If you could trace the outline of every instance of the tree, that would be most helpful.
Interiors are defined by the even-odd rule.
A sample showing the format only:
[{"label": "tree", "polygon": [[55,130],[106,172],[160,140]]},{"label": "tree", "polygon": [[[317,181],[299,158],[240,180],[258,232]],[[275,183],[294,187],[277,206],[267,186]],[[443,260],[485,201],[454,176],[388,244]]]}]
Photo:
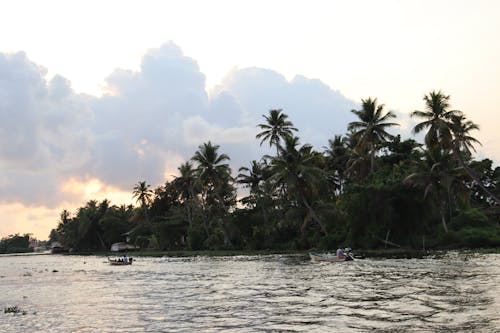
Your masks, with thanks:
[{"label": "tree", "polygon": [[251,193],[259,193],[259,186],[262,181],[264,181],[264,174],[263,166],[259,163],[257,161],[253,160],[251,164],[250,168],[245,167],[241,167],[238,172],[240,172],[237,177],[239,183],[243,184],[249,188]]},{"label": "tree", "polygon": [[150,189],[150,185],[145,182],[147,181],[140,181],[134,186],[133,191],[133,198],[136,198],[136,202],[140,202],[146,222],[150,222],[149,221],[147,210],[150,203],[153,195],[153,191]]},{"label": "tree", "polygon": [[404,183],[424,189],[424,197],[432,205],[437,205],[439,212],[443,229],[447,234],[448,230],[446,219],[446,214],[447,210],[451,210],[452,193],[452,189],[455,183],[459,181],[460,176],[455,168],[450,163],[452,160],[449,153],[445,154],[439,150],[430,150],[426,152],[424,161],[420,162],[417,167],[417,171],[409,175],[404,181]]},{"label": "tree", "polygon": [[451,149],[452,134],[450,130],[450,124],[454,117],[458,117],[462,116],[462,112],[457,110],[450,110],[450,106],[449,102],[450,96],[440,91],[431,91],[430,93],[424,96],[425,106],[425,110],[423,111],[416,110],[411,113],[411,117],[417,117],[425,120],[414,127],[413,131],[416,135],[425,129],[429,129],[425,136],[425,144],[430,149],[440,148],[441,149]]},{"label": "tree", "polygon": [[500,205],[500,199],[485,186],[478,175],[469,166],[464,159],[464,155],[468,158],[471,154],[471,150],[476,151],[473,144],[481,144],[478,140],[471,136],[470,132],[473,130],[478,130],[479,126],[469,120],[467,120],[463,114],[452,116],[449,126],[452,134],[453,134],[452,145],[453,152],[455,157],[458,162],[479,187],[499,205]]},{"label": "tree", "polygon": [[370,157],[370,173],[373,173],[374,169],[374,161],[376,153],[382,144],[393,138],[393,136],[386,132],[386,128],[399,125],[396,123],[386,122],[388,119],[397,117],[390,111],[384,114],[384,104],[377,104],[377,99],[362,99],[362,108],[359,110],[351,110],[351,112],[358,116],[360,120],[349,123],[348,128],[350,131],[354,131],[354,136],[357,142],[355,149],[357,153],[363,154],[367,153]]},{"label": "tree", "polygon": [[[219,145],[213,145],[210,141],[199,146],[191,160],[197,163],[196,174],[202,189],[202,198],[205,214],[202,214],[204,221],[206,230],[208,230],[207,217],[208,210],[213,211],[219,208],[223,217],[227,214],[230,205],[234,204],[235,200],[235,190],[230,183],[232,181],[230,168],[226,161],[231,160],[227,154],[218,154]],[[224,233],[224,241],[226,245],[230,245],[230,241],[225,224],[221,222],[221,226]]]},{"label": "tree", "polygon": [[450,110],[450,106],[449,102],[450,96],[445,94],[440,91],[433,91],[424,97],[426,107],[426,111],[414,111],[410,116],[422,118],[425,120],[414,127],[414,133],[418,133],[428,127],[428,131],[425,137],[426,146],[430,149],[436,149],[449,150],[453,151],[454,157],[472,179],[498,204],[500,204],[500,199],[488,190],[481,182],[479,178],[467,164],[463,157],[465,155],[469,157],[474,148],[474,144],[480,144],[479,141],[470,135],[471,131],[479,129],[479,127],[471,121],[467,120],[462,112],[458,110]]},{"label": "tree", "polygon": [[265,184],[269,177],[269,167],[264,159],[262,163],[252,160],[250,168],[244,167],[240,167],[237,179],[238,183],[242,184],[246,187],[250,189],[250,195],[240,200],[242,203],[249,204],[254,208],[259,208],[264,220],[266,226],[269,220],[267,212],[268,206],[270,206],[269,202],[272,201],[269,187]]},{"label": "tree", "polygon": [[333,139],[328,139],[328,145],[325,149],[324,153],[325,153],[327,169],[327,178],[333,189],[333,194],[340,194],[342,193],[346,175],[347,165],[349,158],[349,150],[347,144],[347,139],[340,135],[336,135]]},{"label": "tree", "polygon": [[325,178],[322,170],[314,164],[316,156],[309,145],[304,145],[298,149],[298,137],[285,137],[285,146],[278,146],[279,152],[277,156],[271,160],[271,167],[272,177],[276,182],[277,186],[283,184],[287,187],[287,193],[306,209],[308,213],[305,217],[301,228],[303,236],[310,220],[316,221],[320,227],[324,235],[328,235],[325,225],[319,218],[312,205],[315,195],[319,190],[320,184]]},{"label": "tree", "polygon": [[263,115],[267,123],[256,125],[263,131],[256,135],[256,139],[261,139],[260,145],[262,145],[265,141],[269,141],[269,145],[270,147],[274,145],[278,151],[278,147],[282,139],[288,136],[292,136],[294,131],[298,131],[294,126],[293,128],[293,123],[287,120],[288,116],[282,112],[282,109],[273,109],[269,111],[269,116]]},{"label": "tree", "polygon": [[173,182],[173,186],[177,188],[186,210],[186,214],[188,222],[190,226],[193,224],[193,214],[194,202],[196,198],[195,192],[197,180],[195,170],[190,162],[184,162],[178,169],[180,173],[180,176],[176,177]]}]

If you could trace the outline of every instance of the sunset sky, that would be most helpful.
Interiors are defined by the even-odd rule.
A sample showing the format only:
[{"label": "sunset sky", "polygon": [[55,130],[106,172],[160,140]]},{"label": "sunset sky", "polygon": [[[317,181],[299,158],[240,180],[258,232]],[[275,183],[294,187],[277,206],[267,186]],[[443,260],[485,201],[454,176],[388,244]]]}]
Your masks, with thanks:
[{"label": "sunset sky", "polygon": [[175,175],[180,164],[191,157],[201,143],[211,140],[231,157],[233,172],[269,151],[255,139],[256,125],[271,108],[282,108],[297,128],[302,142],[312,143],[319,151],[334,134],[343,134],[362,98],[375,97],[398,115],[398,133],[408,139],[414,122],[408,116],[411,111],[423,108],[422,96],[434,89],[451,95],[451,107],[461,110],[482,129],[474,134],[481,142],[476,158],[492,158],[498,166],[500,157],[500,1],[421,0],[395,1],[111,1],[5,1],[0,3],[0,238],[15,233],[32,233],[40,239],[47,239],[51,229],[56,227],[61,209],[73,211],[90,199],[110,199],[113,204],[132,203],[131,191],[135,183],[144,179],[155,187]]}]

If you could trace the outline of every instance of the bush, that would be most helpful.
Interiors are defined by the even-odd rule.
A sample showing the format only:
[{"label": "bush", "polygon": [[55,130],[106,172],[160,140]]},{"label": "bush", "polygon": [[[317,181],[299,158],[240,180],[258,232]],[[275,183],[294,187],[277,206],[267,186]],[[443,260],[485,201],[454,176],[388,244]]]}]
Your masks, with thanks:
[{"label": "bush", "polygon": [[496,227],[484,227],[480,228],[474,227],[466,227],[458,231],[452,230],[447,233],[443,233],[438,236],[439,242],[438,240],[439,245],[449,248],[469,248],[492,247],[500,247],[500,228]]},{"label": "bush", "polygon": [[465,247],[470,247],[474,248],[481,247],[496,247],[500,246],[500,228],[496,227],[492,227],[488,228],[465,228],[459,231],[457,235],[460,240],[461,245]]},{"label": "bush", "polygon": [[205,234],[204,230],[200,227],[194,226],[190,226],[188,230],[188,245],[190,250],[202,250],[204,247],[205,238]]},{"label": "bush", "polygon": [[491,227],[495,225],[480,211],[476,208],[471,208],[460,212],[457,216],[453,217],[449,226],[452,230],[459,230],[465,228],[480,228]]}]

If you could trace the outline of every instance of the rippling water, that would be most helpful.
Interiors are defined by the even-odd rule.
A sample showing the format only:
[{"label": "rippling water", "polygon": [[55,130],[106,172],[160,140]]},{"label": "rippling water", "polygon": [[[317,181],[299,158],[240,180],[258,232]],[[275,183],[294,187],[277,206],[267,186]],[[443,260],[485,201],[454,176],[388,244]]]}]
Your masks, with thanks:
[{"label": "rippling water", "polygon": [[0,332],[7,332],[474,332],[500,332],[500,255],[471,255],[452,253],[440,259],[365,260],[343,263],[314,263],[304,256],[279,255],[262,256],[172,258],[138,258],[132,266],[109,266],[104,257],[43,255],[0,257],[0,310],[16,305],[25,313],[11,314],[0,313]]}]

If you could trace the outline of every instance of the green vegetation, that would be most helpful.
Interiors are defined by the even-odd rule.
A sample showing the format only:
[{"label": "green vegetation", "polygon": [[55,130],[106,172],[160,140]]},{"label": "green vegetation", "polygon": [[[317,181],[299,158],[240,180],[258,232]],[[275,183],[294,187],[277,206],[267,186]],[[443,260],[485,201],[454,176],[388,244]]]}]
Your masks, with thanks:
[{"label": "green vegetation", "polygon": [[[237,177],[233,178],[228,162],[230,157],[220,151],[220,147],[210,142],[201,144],[191,159],[179,167],[179,176],[154,190],[144,181],[139,181],[132,190],[139,206],[111,206],[108,201],[90,201],[73,216],[66,211],[62,212],[58,227],[51,232],[50,240],[80,251],[106,251],[114,242],[127,241],[143,248],[180,253],[187,251],[220,251],[225,254],[240,251],[301,251],[313,248],[327,250],[343,246],[364,249],[369,253],[392,253],[399,255],[432,249],[500,247],[500,186],[500,171],[489,159],[473,160],[474,145],[479,143],[471,134],[479,128],[460,111],[450,109],[449,96],[433,91],[424,97],[425,110],[412,112],[412,117],[420,121],[414,128],[415,133],[425,132],[425,144],[388,133],[397,123],[391,122],[396,116],[375,99],[362,100],[362,109],[351,111],[360,119],[349,124],[347,134],[330,139],[321,153],[308,144],[301,144],[295,127],[282,110],[271,110],[258,127],[262,130],[257,136],[261,144],[269,143],[276,155],[265,155],[258,161],[251,161],[249,166],[240,168]],[[238,200],[236,195],[238,186],[243,187],[246,195]]]},{"label": "green vegetation", "polygon": [[30,235],[26,234],[22,236],[18,234],[14,234],[16,235],[11,235],[0,240],[0,253],[21,253],[32,252],[34,248],[30,248]]}]

